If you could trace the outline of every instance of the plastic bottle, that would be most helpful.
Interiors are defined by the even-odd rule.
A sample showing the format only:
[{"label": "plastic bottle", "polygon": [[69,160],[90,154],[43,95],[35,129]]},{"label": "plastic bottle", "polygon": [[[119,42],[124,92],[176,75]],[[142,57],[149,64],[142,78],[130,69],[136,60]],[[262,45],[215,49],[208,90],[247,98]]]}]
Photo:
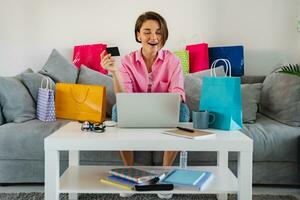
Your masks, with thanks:
[{"label": "plastic bottle", "polygon": [[180,168],[186,168],[187,166],[187,153],[188,155],[187,151],[181,151],[180,154]]}]

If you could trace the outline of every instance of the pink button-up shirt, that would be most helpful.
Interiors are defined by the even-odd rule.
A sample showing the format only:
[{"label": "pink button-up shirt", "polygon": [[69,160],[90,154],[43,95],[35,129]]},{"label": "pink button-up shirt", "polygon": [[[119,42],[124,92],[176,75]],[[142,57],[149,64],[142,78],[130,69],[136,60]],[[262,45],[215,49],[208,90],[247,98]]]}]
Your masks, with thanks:
[{"label": "pink button-up shirt", "polygon": [[167,50],[160,50],[156,59],[153,65],[151,74],[149,74],[140,49],[129,54],[125,56],[121,59],[120,73],[123,83],[124,88],[127,92],[148,93],[146,92],[159,93],[179,93],[183,101],[185,101],[184,82],[183,77],[182,66],[180,60],[173,54]]}]

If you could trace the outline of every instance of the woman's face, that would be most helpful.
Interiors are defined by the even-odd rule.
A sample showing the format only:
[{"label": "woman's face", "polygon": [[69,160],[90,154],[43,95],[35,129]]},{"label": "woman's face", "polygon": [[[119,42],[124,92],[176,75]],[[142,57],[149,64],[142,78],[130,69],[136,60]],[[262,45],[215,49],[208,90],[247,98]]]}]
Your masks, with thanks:
[{"label": "woman's face", "polygon": [[160,27],[158,22],[154,20],[146,20],[142,25],[140,30],[137,34],[138,39],[141,41],[142,47],[142,48],[148,52],[155,53],[157,53],[162,47],[161,39],[162,39]]}]

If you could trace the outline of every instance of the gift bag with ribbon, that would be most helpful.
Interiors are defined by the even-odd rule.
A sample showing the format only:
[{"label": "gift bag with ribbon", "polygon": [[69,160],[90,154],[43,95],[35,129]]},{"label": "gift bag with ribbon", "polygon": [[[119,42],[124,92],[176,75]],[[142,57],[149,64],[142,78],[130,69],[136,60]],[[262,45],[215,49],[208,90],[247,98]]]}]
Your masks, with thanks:
[{"label": "gift bag with ribbon", "polygon": [[105,44],[91,44],[89,45],[82,45],[74,46],[73,58],[73,62],[75,66],[79,68],[82,65],[84,65],[88,67],[89,68],[104,74],[108,74],[108,71],[103,68],[100,63],[101,63],[101,60],[100,55],[102,51],[106,49],[107,45]]},{"label": "gift bag with ribbon", "polygon": [[51,122],[56,121],[55,111],[54,94],[54,89],[53,91],[54,86],[50,83],[52,83],[48,77],[44,77],[41,82],[41,86],[38,91],[37,106],[37,112],[36,114],[38,119],[45,122]]},{"label": "gift bag with ribbon", "polygon": [[192,73],[204,70],[209,69],[209,65],[208,48],[208,44],[206,43],[200,43],[202,44],[198,44],[190,45],[186,46],[186,49],[189,53],[189,72]]},{"label": "gift bag with ribbon", "polygon": [[[204,77],[202,86],[199,109],[202,110],[206,110],[213,113],[215,115],[215,119],[214,123],[210,124],[209,127],[212,128],[226,130],[236,130],[242,128],[242,111],[241,88],[241,82],[240,77],[231,77],[231,67],[230,62],[226,59],[218,59],[213,62],[211,68],[211,76]],[[223,77],[216,77],[215,68],[218,62],[223,62],[225,65],[226,71],[229,76]]]},{"label": "gift bag with ribbon", "polygon": [[101,123],[105,120],[106,114],[106,89],[104,86],[88,85],[77,84],[57,83],[56,86],[55,105],[56,113],[56,117],[59,118],[74,120],[79,121],[88,121],[94,123]]}]

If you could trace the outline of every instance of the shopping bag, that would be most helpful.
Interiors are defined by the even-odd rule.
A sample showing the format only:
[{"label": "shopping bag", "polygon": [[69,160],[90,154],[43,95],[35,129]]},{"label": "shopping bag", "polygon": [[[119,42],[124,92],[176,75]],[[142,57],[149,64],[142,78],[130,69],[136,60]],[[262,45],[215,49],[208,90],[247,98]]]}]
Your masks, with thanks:
[{"label": "shopping bag", "polygon": [[[211,75],[203,78],[202,90],[200,100],[199,110],[206,110],[213,113],[215,116],[215,121],[208,126],[211,128],[226,130],[236,130],[242,128],[242,111],[241,88],[241,84],[240,77],[231,77],[231,70],[230,62],[225,59],[219,59],[212,63],[211,70]],[[230,75],[226,77],[215,77],[215,68],[218,62],[223,62],[225,64],[226,72]]]},{"label": "shopping bag", "polygon": [[244,75],[244,59],[243,46],[226,46],[222,47],[210,47],[209,50],[209,62],[211,66],[213,62],[218,59],[226,59],[230,61],[231,66],[232,76],[240,76]]},{"label": "shopping bag", "polygon": [[48,77],[42,78],[41,85],[38,91],[37,106],[37,112],[36,110],[37,119],[38,119],[45,122],[51,122],[56,121],[55,111],[54,94],[54,89],[53,91],[54,86],[50,83],[52,83]]},{"label": "shopping bag", "polygon": [[209,65],[208,48],[208,44],[204,43],[200,43],[202,44],[198,44],[190,45],[186,46],[186,49],[189,53],[189,64],[190,68],[189,72],[192,73],[204,70],[209,69]]},{"label": "shopping bag", "polygon": [[59,118],[74,120],[79,121],[87,121],[95,123],[101,123],[105,120],[106,112],[106,88],[103,86],[91,85],[73,84],[61,83],[57,83],[56,86],[55,105],[56,113],[56,117]]},{"label": "shopping bag", "polygon": [[174,53],[180,60],[182,65],[183,73],[185,74],[189,74],[189,52],[185,50],[181,50],[183,51],[175,51]]},{"label": "shopping bag", "polygon": [[73,58],[73,63],[75,66],[79,68],[82,65],[84,65],[93,70],[98,71],[104,74],[108,74],[108,71],[103,68],[100,63],[101,63],[101,60],[100,55],[102,51],[106,49],[107,45],[105,44],[93,44],[89,45],[82,45],[76,46],[74,47]]}]

